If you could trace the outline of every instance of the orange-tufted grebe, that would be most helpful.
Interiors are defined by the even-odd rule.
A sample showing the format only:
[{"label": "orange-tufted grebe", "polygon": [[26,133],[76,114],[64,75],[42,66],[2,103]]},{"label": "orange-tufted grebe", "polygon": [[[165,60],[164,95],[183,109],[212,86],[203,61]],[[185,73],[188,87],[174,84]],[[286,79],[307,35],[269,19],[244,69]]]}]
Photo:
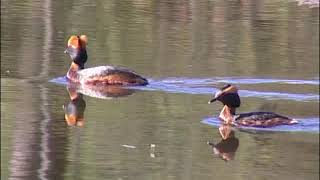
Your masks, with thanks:
[{"label": "orange-tufted grebe", "polygon": [[221,90],[216,93],[214,98],[208,102],[209,104],[217,100],[223,103],[224,106],[219,116],[226,124],[240,125],[244,126],[259,127],[271,127],[279,125],[289,125],[296,124],[297,121],[281,115],[271,112],[252,112],[248,113],[236,114],[236,108],[240,107],[241,102],[238,93],[238,89],[234,86],[229,84],[220,89]]},{"label": "orange-tufted grebe", "polygon": [[69,38],[68,42],[68,46],[65,52],[71,57],[72,61],[71,65],[67,73],[67,77],[71,82],[84,84],[95,85],[122,85],[126,86],[133,85],[147,85],[148,81],[144,78],[129,69],[111,66],[101,66],[85,69],[84,68],[84,64],[86,63],[87,59],[86,44],[87,46],[88,39],[86,35],[76,36],[74,35]]}]

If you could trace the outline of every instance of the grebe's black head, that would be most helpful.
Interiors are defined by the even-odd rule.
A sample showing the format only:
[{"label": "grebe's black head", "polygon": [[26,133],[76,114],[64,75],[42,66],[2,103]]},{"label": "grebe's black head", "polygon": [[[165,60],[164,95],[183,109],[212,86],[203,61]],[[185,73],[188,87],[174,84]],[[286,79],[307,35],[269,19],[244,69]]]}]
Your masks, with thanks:
[{"label": "grebe's black head", "polygon": [[82,69],[84,69],[84,64],[86,63],[87,59],[86,45],[88,40],[86,35],[76,36],[74,36],[74,35],[70,37],[68,41],[68,45],[65,51],[64,52],[70,56],[74,63],[76,63]]},{"label": "grebe's black head", "polygon": [[238,90],[235,86],[228,84],[223,87],[217,92],[215,94],[214,98],[208,102],[209,104],[216,101],[217,100],[223,103],[223,104],[228,106],[234,108],[240,107],[241,102],[238,94]]}]

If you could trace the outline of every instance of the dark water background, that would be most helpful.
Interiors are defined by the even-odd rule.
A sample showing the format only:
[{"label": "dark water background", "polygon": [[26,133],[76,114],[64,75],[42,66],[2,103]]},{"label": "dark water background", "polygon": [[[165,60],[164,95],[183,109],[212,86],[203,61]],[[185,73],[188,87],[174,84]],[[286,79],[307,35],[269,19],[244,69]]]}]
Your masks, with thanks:
[{"label": "dark water background", "polygon": [[[1,0],[1,179],[155,179],[232,179],[261,180],[266,179],[315,180],[319,179],[319,106],[319,10],[317,6],[304,5],[295,1],[268,0],[166,1],[100,1],[92,2],[83,0],[73,1],[9,1]],[[86,34],[89,38],[87,67],[108,64],[127,67],[147,77],[151,83],[146,87],[135,88],[123,97],[102,99],[84,95],[83,99],[86,104],[83,127],[67,126],[62,106],[71,101],[63,78],[70,64],[69,58],[63,53],[68,37],[73,34]],[[242,105],[238,112],[259,111],[274,111],[314,125],[306,128],[294,127],[288,131],[235,131],[235,135],[240,141],[233,160],[226,162],[215,156],[206,141],[220,142],[221,138],[214,123],[209,121],[221,111],[221,104],[206,104],[213,94],[224,82],[239,85]],[[150,148],[150,144],[154,144],[156,148]]]}]

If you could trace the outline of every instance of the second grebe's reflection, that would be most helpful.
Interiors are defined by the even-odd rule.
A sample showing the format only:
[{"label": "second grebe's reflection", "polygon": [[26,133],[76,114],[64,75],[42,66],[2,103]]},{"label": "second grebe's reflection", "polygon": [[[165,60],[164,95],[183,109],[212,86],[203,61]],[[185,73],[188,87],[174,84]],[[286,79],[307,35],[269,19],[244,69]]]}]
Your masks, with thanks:
[{"label": "second grebe's reflection", "polygon": [[65,113],[65,117],[66,123],[70,126],[77,126],[82,127],[84,124],[84,112],[86,107],[86,103],[84,99],[83,98],[83,94],[86,95],[97,98],[106,99],[121,97],[130,95],[134,93],[134,90],[130,89],[126,89],[118,86],[79,86],[72,84],[71,84],[67,86],[67,90],[69,94],[70,101],[66,103],[63,107]]},{"label": "second grebe's reflection", "polygon": [[235,154],[239,145],[239,141],[238,138],[235,137],[235,133],[231,126],[229,125],[225,125],[225,124],[219,127],[219,132],[222,138],[220,142],[216,144],[209,142],[208,143],[212,148],[213,153],[217,155],[226,161],[233,160],[235,156]]}]

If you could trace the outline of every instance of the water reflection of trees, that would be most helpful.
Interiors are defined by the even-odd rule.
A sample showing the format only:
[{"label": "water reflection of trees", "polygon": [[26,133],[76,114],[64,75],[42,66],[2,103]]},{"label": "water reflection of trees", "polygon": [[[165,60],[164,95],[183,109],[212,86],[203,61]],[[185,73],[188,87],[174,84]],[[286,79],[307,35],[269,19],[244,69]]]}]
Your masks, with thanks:
[{"label": "water reflection of trees", "polygon": [[[166,73],[172,73],[178,71],[182,75],[221,75],[239,74],[247,76],[261,74],[283,75],[285,73],[313,75],[318,71],[318,62],[319,29],[317,25],[318,9],[298,8],[295,3],[278,2],[287,6],[275,6],[274,2],[262,1],[217,1],[209,2],[193,1],[165,2],[161,1],[153,3],[129,1],[122,2],[107,2],[95,4],[91,6],[83,6],[81,2],[73,4],[69,2],[61,3],[53,3],[52,8],[60,10],[52,11],[53,27],[58,28],[53,31],[53,36],[59,38],[53,41],[53,47],[63,48],[65,38],[71,34],[81,32],[87,32],[91,40],[89,53],[90,57],[90,64],[101,64],[101,60],[107,64],[114,64],[123,65],[154,76],[162,76]],[[43,27],[42,22],[38,22],[38,12],[31,11],[31,7],[36,6],[41,7],[41,4],[34,3],[25,7],[24,14],[16,13],[17,9],[10,8],[13,4],[6,2],[6,14],[14,13],[18,16],[2,16],[3,22],[20,22],[5,25],[3,29],[2,47],[6,49],[3,55],[11,62],[19,67],[24,68],[23,71],[11,70],[20,74],[34,75],[38,66],[36,61],[38,53],[31,53],[35,46],[20,46],[19,42],[27,42],[31,44],[42,38]],[[36,29],[40,32],[33,37],[22,35],[27,33],[20,30],[27,29]],[[34,54],[33,61],[24,61],[22,57],[27,54]],[[7,63],[2,62],[1,68],[11,69]],[[49,71],[56,73],[60,71],[59,67],[55,67]],[[11,47],[18,47],[16,52],[6,48]],[[301,63],[302,59],[310,63]],[[59,61],[64,61],[63,54]],[[22,22],[27,17],[29,17],[28,21]],[[79,16],[79,14],[86,14],[86,16]],[[59,35],[58,32],[65,32]]]}]

